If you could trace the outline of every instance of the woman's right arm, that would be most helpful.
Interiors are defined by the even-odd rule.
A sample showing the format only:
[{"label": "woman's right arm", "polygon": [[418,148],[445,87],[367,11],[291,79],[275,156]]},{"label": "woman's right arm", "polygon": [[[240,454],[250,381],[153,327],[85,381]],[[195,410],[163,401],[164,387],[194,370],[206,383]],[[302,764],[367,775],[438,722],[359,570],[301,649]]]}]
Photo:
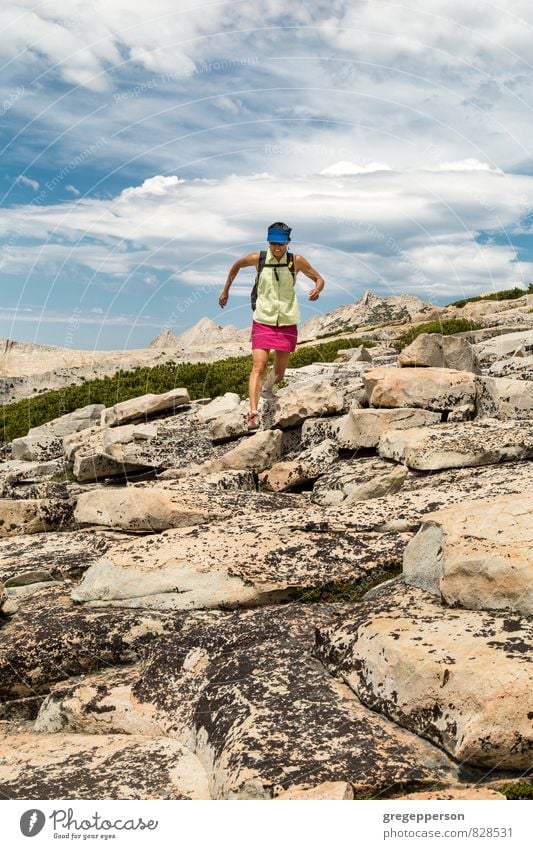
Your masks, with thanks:
[{"label": "woman's right arm", "polygon": [[219,298],[219,305],[223,308],[226,304],[228,300],[230,288],[240,269],[245,267],[254,266],[257,268],[259,257],[259,252],[253,252],[239,259],[233,264],[228,273],[227,280],[223,290]]}]

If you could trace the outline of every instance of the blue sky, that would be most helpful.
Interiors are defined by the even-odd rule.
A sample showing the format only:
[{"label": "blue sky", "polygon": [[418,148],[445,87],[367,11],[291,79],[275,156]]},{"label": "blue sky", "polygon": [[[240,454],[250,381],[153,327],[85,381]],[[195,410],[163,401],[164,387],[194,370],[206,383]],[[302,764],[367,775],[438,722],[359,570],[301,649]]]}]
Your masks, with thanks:
[{"label": "blue sky", "polygon": [[358,300],[367,288],[381,294],[411,293],[440,304],[470,294],[533,282],[532,34],[533,14],[529,4],[414,0],[406,4],[381,0],[311,0],[289,4],[276,0],[182,0],[178,11],[173,0],[51,0],[43,2],[4,2],[0,11],[0,162],[0,336],[74,348],[97,349],[143,347],[164,328],[180,334],[203,316],[244,329],[250,322],[249,291],[254,279],[251,269],[240,272],[224,312],[217,301],[231,263],[238,257],[264,246],[267,225],[279,219],[293,227],[293,249],[307,257],[326,279],[326,288],[318,303],[306,301],[311,282],[298,279],[303,318]]}]

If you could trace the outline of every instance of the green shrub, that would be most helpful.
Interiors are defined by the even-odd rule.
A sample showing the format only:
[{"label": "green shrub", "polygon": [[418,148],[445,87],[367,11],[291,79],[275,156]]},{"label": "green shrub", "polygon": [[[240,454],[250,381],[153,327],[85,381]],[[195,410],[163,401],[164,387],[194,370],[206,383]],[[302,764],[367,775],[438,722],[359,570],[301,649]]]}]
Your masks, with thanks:
[{"label": "green shrub", "polygon": [[320,343],[299,348],[292,354],[289,363],[289,368],[299,368],[314,362],[331,362],[335,360],[337,355],[338,350],[350,347],[354,348],[364,346],[369,348],[374,347],[377,343],[355,337],[349,337],[324,343]]},{"label": "green shrub", "polygon": [[451,335],[480,329],[481,325],[475,322],[461,318],[459,319],[449,319],[432,321],[418,325],[412,327],[394,343],[397,350],[400,351],[412,342],[418,336],[423,333],[438,333],[444,335]]},{"label": "green shrub", "polygon": [[506,796],[507,799],[514,800],[529,800],[533,799],[533,782],[525,780],[515,783],[510,783],[495,788],[501,793]]},{"label": "green shrub", "polygon": [[487,295],[475,296],[458,300],[453,302],[448,306],[455,306],[459,308],[463,307],[468,303],[487,301],[511,300],[520,298],[527,294],[533,294],[533,284],[529,284],[526,290],[515,286],[513,289],[503,290]]},{"label": "green shrub", "polygon": [[[2,418],[0,434],[0,444],[6,444],[18,437],[26,435],[30,429],[84,406],[97,403],[109,407],[117,403],[148,393],[160,394],[178,387],[186,387],[192,400],[215,397],[229,391],[238,393],[242,399],[248,396],[248,381],[252,363],[252,355],[240,357],[234,357],[209,363],[176,363],[172,361],[152,367],[138,367],[130,371],[120,370],[114,375],[85,381],[81,384],[50,391],[2,406]],[[365,345],[370,348],[374,343],[350,337],[343,339],[297,349],[291,357],[289,367],[300,367],[317,361],[332,362],[341,348]],[[275,356],[271,352],[270,361]]]},{"label": "green shrub", "polygon": [[317,339],[327,338],[333,336],[337,335],[342,333],[353,332],[357,329],[357,325],[350,325],[343,327],[339,327],[338,329],[329,331],[325,333],[317,335]]}]

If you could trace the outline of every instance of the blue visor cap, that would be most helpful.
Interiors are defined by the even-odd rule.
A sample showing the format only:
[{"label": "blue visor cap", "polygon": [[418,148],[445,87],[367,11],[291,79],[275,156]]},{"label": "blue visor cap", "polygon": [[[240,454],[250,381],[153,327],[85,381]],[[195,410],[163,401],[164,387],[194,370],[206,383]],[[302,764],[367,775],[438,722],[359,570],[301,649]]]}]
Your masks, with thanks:
[{"label": "blue visor cap", "polygon": [[289,243],[289,236],[287,231],[276,228],[272,228],[268,230],[267,239],[268,242],[272,242]]}]

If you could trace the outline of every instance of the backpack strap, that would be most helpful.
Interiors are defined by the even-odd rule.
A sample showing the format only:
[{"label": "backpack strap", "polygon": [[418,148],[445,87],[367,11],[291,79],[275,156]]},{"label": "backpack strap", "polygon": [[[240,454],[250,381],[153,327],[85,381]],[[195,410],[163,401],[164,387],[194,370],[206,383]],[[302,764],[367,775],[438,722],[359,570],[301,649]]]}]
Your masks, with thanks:
[{"label": "backpack strap", "polygon": [[256,308],[257,296],[257,290],[260,276],[263,269],[265,265],[267,253],[266,249],[259,252],[259,258],[256,276],[254,286],[251,292],[251,307],[253,312]]}]

